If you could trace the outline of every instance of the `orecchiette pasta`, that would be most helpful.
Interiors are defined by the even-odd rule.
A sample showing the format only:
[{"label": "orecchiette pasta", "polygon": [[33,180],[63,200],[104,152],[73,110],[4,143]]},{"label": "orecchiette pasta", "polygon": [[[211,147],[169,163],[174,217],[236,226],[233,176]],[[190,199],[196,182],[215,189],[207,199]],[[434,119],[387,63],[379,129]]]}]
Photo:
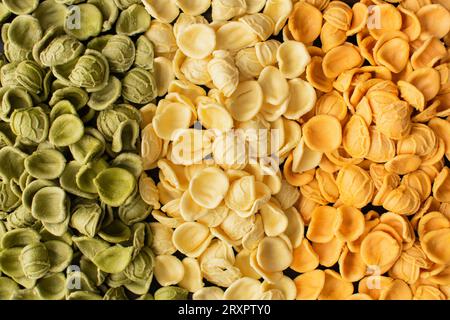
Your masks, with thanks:
[{"label": "orecchiette pasta", "polygon": [[450,7],[447,0],[294,0],[4,0],[0,2],[1,47],[0,64],[0,299],[208,300],[292,300],[297,299],[350,300],[450,299],[450,50]]}]

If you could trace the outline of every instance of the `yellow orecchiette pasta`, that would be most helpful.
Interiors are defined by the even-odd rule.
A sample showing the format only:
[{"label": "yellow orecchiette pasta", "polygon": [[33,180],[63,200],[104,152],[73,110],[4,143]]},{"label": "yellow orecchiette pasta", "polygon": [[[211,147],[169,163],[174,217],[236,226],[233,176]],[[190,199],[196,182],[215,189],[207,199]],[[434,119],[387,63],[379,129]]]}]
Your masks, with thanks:
[{"label": "yellow orecchiette pasta", "polygon": [[214,50],[216,46],[216,34],[212,28],[205,24],[200,23],[190,25],[183,29],[183,31],[178,35],[177,40],[178,46],[183,53],[187,56],[191,58],[197,59],[201,59],[205,58],[211,54]]},{"label": "yellow orecchiette pasta", "polygon": [[214,209],[221,203],[227,193],[229,186],[229,181],[227,176],[221,169],[210,167],[211,168],[206,168],[197,173],[190,181],[189,190],[191,196],[199,205],[209,209]]},{"label": "yellow orecchiette pasta", "polygon": [[174,256],[170,255],[160,255],[156,257],[154,270],[157,281],[163,286],[175,285],[180,282],[183,278],[185,273],[184,267],[182,263],[179,259]]},{"label": "yellow orecchiette pasta", "polygon": [[302,75],[310,61],[310,56],[304,44],[300,42],[294,41],[287,41],[282,43],[278,49],[277,54],[277,59],[280,70],[286,78],[290,79],[297,78]]},{"label": "yellow orecchiette pasta", "polygon": [[258,80],[258,82],[262,89],[264,96],[265,102],[274,105],[278,105],[284,102],[289,96],[289,85],[281,71],[277,68],[273,66],[266,66],[262,71]]},{"label": "yellow orecchiette pasta", "polygon": [[268,272],[279,272],[285,270],[291,264],[292,260],[292,250],[290,246],[286,242],[286,240],[278,237],[266,237],[259,243],[257,251],[257,260],[262,269]]},{"label": "yellow orecchiette pasta", "polygon": [[262,294],[262,287],[261,283],[257,280],[250,278],[244,277],[234,282],[230,287],[225,290],[224,297],[225,300],[251,300],[258,299]]},{"label": "yellow orecchiette pasta", "polygon": [[211,235],[209,229],[203,225],[199,223],[193,222],[186,222],[181,225],[175,229],[173,233],[172,240],[175,247],[181,252],[185,254],[190,257],[198,257],[206,248],[211,240]]}]

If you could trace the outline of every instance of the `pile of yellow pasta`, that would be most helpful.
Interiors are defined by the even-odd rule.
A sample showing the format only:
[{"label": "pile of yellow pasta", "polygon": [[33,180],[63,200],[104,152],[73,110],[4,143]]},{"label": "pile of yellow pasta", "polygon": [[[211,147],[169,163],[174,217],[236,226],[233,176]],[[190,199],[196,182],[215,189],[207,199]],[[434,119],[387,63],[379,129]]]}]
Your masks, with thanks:
[{"label": "pile of yellow pasta", "polygon": [[153,19],[146,35],[153,43],[155,51],[155,71],[159,100],[142,108],[142,155],[146,170],[159,169],[159,182],[145,175],[140,178],[141,196],[153,207],[151,227],[154,237],[152,248],[156,255],[154,274],[160,286],[178,286],[193,293],[193,299],[450,299],[450,170],[447,162],[450,157],[450,2],[446,0],[362,0],[351,6],[340,0],[142,0]]}]

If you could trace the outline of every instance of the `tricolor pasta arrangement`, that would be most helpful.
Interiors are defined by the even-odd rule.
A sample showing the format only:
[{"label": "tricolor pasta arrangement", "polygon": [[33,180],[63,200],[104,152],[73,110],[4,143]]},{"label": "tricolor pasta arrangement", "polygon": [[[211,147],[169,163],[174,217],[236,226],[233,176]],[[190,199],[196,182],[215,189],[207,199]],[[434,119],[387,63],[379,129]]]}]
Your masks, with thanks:
[{"label": "tricolor pasta arrangement", "polygon": [[450,10],[448,0],[365,0],[348,2],[328,0],[23,0],[0,2],[1,35],[4,47],[0,70],[0,299],[185,299],[266,300],[343,299],[450,299]]}]

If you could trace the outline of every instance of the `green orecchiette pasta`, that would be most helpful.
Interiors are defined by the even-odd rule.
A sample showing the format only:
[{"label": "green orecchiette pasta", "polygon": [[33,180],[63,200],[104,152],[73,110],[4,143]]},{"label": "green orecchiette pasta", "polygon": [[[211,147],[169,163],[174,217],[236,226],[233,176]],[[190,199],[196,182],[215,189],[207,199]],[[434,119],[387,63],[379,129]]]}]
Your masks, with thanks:
[{"label": "green orecchiette pasta", "polygon": [[29,60],[25,60],[18,64],[15,73],[17,82],[28,91],[35,94],[40,94],[43,89],[43,84],[45,75],[43,71],[36,62]]},{"label": "green orecchiette pasta", "polygon": [[82,234],[90,237],[94,237],[100,229],[103,216],[103,211],[101,207],[95,202],[83,204],[78,204],[74,209],[71,215],[70,226],[78,231]]},{"label": "green orecchiette pasta", "polygon": [[40,241],[41,237],[37,231],[33,229],[29,228],[19,228],[7,232],[2,238],[0,247],[4,249],[16,247],[22,247],[32,243]]},{"label": "green orecchiette pasta", "polygon": [[5,181],[13,179],[17,182],[25,169],[24,163],[27,155],[23,152],[15,147],[8,146],[0,149],[0,178]]},{"label": "green orecchiette pasta", "polygon": [[0,211],[6,212],[10,212],[19,206],[21,202],[21,197],[20,197],[15,193],[11,187],[11,183],[7,182],[1,182],[0,185],[0,192],[2,196],[0,199]]},{"label": "green orecchiette pasta", "polygon": [[109,78],[109,65],[106,59],[102,54],[95,50],[87,49],[84,55],[80,57],[74,66],[69,76],[69,80],[76,86],[85,88],[92,91],[98,91],[102,89],[107,85]]},{"label": "green orecchiette pasta", "polygon": [[136,179],[138,179],[143,171],[143,165],[142,158],[136,154],[132,153],[123,153],[119,155],[111,162],[112,166],[121,168],[125,169],[130,172],[134,175]]},{"label": "green orecchiette pasta", "polygon": [[112,288],[108,289],[108,290],[103,297],[103,300],[128,300],[128,298],[123,287],[119,287],[117,288]]},{"label": "green orecchiette pasta", "polygon": [[11,279],[7,277],[0,277],[0,300],[10,300],[13,296],[15,291],[19,290],[19,285],[14,281]]},{"label": "green orecchiette pasta", "polygon": [[33,216],[32,218],[31,211],[26,208],[24,208],[26,207],[22,205],[8,215],[7,220],[8,225],[12,228],[24,228],[36,226],[37,221],[35,220]]},{"label": "green orecchiette pasta", "polygon": [[133,64],[135,60],[135,56],[136,52],[135,46],[132,40],[128,36],[124,35],[113,35],[107,42],[102,51],[102,54],[107,58],[112,72],[122,73],[130,69]]},{"label": "green orecchiette pasta", "polygon": [[40,2],[39,6],[34,10],[33,15],[39,22],[43,30],[46,30],[53,26],[62,27],[64,26],[65,18],[67,11],[68,10],[66,6],[53,0],[47,0]]},{"label": "green orecchiette pasta", "polygon": [[66,160],[63,154],[57,150],[49,149],[42,150],[38,150],[36,151],[25,159],[25,167],[28,172],[34,177],[38,179],[50,179],[48,180],[57,179],[61,175],[64,170],[66,164]]},{"label": "green orecchiette pasta", "polygon": [[23,289],[17,290],[14,292],[12,297],[11,300],[41,300],[41,299],[35,288],[29,288],[27,289]]},{"label": "green orecchiette pasta", "polygon": [[94,179],[94,183],[96,186],[101,200],[107,204],[111,206],[116,207],[123,205],[128,198],[133,192],[136,186],[136,179],[131,173],[126,170],[119,168],[110,168],[100,172],[98,176]]},{"label": "green orecchiette pasta", "polygon": [[95,255],[92,260],[97,267],[101,270],[108,273],[118,273],[123,271],[128,266],[131,261],[132,251],[132,247],[123,247],[119,245],[115,245],[100,252]]},{"label": "green orecchiette pasta", "polygon": [[144,294],[137,298],[137,300],[155,300],[153,296],[154,295],[152,295],[148,293],[147,293],[145,294]]},{"label": "green orecchiette pasta", "polygon": [[87,2],[94,5],[101,11],[103,18],[103,22],[102,31],[108,31],[110,30],[117,19],[119,14],[119,10],[114,1],[110,0],[88,0]]},{"label": "green orecchiette pasta", "polygon": [[31,97],[29,93],[25,89],[21,87],[11,87],[6,89],[2,96],[0,114],[3,120],[9,121],[11,115],[14,110],[24,108],[28,108],[33,106],[33,102]]},{"label": "green orecchiette pasta", "polygon": [[25,60],[27,60],[31,59],[32,55],[32,51],[28,49],[25,49],[17,45],[12,42],[9,41],[4,44],[4,54],[7,59],[11,62],[19,63]]},{"label": "green orecchiette pasta", "polygon": [[133,260],[124,271],[125,275],[130,279],[134,281],[141,281],[149,278],[152,276],[154,267],[155,259],[154,255],[151,249],[145,246],[140,252]]},{"label": "green orecchiette pasta", "polygon": [[89,100],[89,96],[87,92],[81,88],[78,88],[71,86],[67,87],[63,87],[54,91],[49,102],[49,105],[52,106],[56,105],[59,101],[63,100],[67,100],[74,106],[76,110],[79,110],[85,106]]},{"label": "green orecchiette pasta", "polygon": [[69,220],[70,216],[68,215],[67,214],[65,220],[59,223],[51,223],[43,221],[41,221],[43,228],[50,233],[55,236],[59,236],[60,237],[64,235],[68,230]]},{"label": "green orecchiette pasta", "polygon": [[80,40],[86,40],[92,37],[99,35],[102,30],[103,24],[103,17],[101,12],[95,5],[88,3],[83,3],[81,4],[72,6],[67,10],[65,22],[64,26],[66,33],[75,37]]},{"label": "green orecchiette pasta", "polygon": [[23,271],[26,277],[33,279],[38,279],[43,277],[48,271],[50,267],[50,263],[47,249],[44,244],[39,242],[35,242],[24,247],[21,252],[20,256],[20,260]]},{"label": "green orecchiette pasta", "polygon": [[138,180],[145,170],[140,154],[140,131],[144,116],[140,110],[142,106],[155,100],[157,88],[153,72],[154,50],[152,42],[144,34],[150,27],[151,17],[139,0],[0,0],[0,32],[2,48],[0,55],[0,300],[103,300],[149,299],[153,276],[154,256],[151,248],[153,235],[148,223],[153,206],[147,204],[141,197]]},{"label": "green orecchiette pasta", "polygon": [[72,260],[73,256],[73,250],[71,246],[64,242],[59,240],[50,240],[43,243],[47,249],[49,258],[50,266],[49,271],[55,273],[64,271],[68,267]]},{"label": "green orecchiette pasta", "polygon": [[121,243],[129,240],[131,235],[131,231],[129,227],[119,220],[114,220],[114,221],[107,225],[102,228],[99,233],[99,236],[106,241],[110,243]]},{"label": "green orecchiette pasta", "polygon": [[93,262],[84,256],[82,256],[80,260],[80,267],[81,271],[85,274],[87,278],[89,278],[91,283],[98,286],[102,285],[105,282],[107,274],[99,269]]},{"label": "green orecchiette pasta", "polygon": [[135,68],[128,72],[122,81],[123,91],[122,93],[125,99],[134,103],[141,104],[145,104],[150,102],[157,97],[157,92],[155,80],[152,74],[148,71],[142,68]]},{"label": "green orecchiette pasta", "polygon": [[120,14],[116,23],[116,31],[118,34],[122,34],[130,36],[138,34],[146,31],[149,27],[151,22],[151,18],[143,6],[139,4],[133,4],[123,11]]},{"label": "green orecchiette pasta", "polygon": [[166,286],[168,287],[163,287],[157,290],[154,295],[155,300],[186,300],[189,292],[185,289],[179,287],[171,286]]},{"label": "green orecchiette pasta", "polygon": [[31,211],[32,204],[35,194],[40,190],[45,187],[47,187],[56,186],[54,182],[53,182],[49,180],[39,179],[31,182],[27,185],[23,191],[22,196],[22,200],[23,204],[26,209]]},{"label": "green orecchiette pasta", "polygon": [[17,136],[37,144],[42,142],[47,138],[49,131],[49,121],[47,113],[43,109],[39,107],[29,107],[15,110],[11,116],[11,128],[14,134],[18,135]]},{"label": "green orecchiette pasta", "polygon": [[79,163],[84,164],[92,160],[100,157],[104,153],[106,146],[105,138],[103,136],[99,131],[93,128],[86,128],[83,136],[80,140],[73,144],[69,146],[70,151],[74,159]]},{"label": "green orecchiette pasta", "polygon": [[42,278],[37,281],[35,289],[40,298],[47,300],[60,300],[64,298],[66,294],[66,279],[63,273],[54,273]]},{"label": "green orecchiette pasta", "polygon": [[76,291],[71,293],[67,296],[68,301],[69,300],[102,300],[102,296],[99,295],[95,293],[87,291]]},{"label": "green orecchiette pasta", "polygon": [[[70,246],[74,245],[73,244],[72,234],[69,232],[67,232],[59,236],[54,235],[44,228],[40,229],[41,240],[42,242],[51,241],[55,240],[63,242],[69,245]],[[49,256],[51,250],[49,248]],[[51,260],[51,255],[50,258]]]},{"label": "green orecchiette pasta", "polygon": [[126,205],[121,206],[118,210],[118,215],[121,220],[125,223],[129,225],[145,220],[150,214],[152,208],[146,203],[142,199],[139,195],[137,195],[129,201]]},{"label": "green orecchiette pasta", "polygon": [[134,4],[138,4],[142,2],[139,0],[114,0],[114,2],[118,8],[119,7],[122,11],[123,10]]},{"label": "green orecchiette pasta", "polygon": [[108,286],[115,288],[129,284],[132,282],[130,279],[128,279],[124,272],[122,272],[118,273],[110,274],[106,280],[107,281],[105,281]]},{"label": "green orecchiette pasta", "polygon": [[100,36],[99,36],[90,40],[87,44],[87,48],[90,49],[95,50],[99,52],[102,52],[103,49],[106,45],[110,38],[114,36],[115,35],[109,34],[105,34]]},{"label": "green orecchiette pasta", "polygon": [[63,222],[66,218],[68,213],[68,201],[66,193],[62,188],[56,187],[45,187],[36,192],[33,198],[32,205],[31,209],[33,217],[44,222],[53,223],[59,223]]},{"label": "green orecchiette pasta", "polygon": [[17,86],[18,84],[15,74],[15,69],[16,71],[19,62],[9,60],[12,62],[4,64],[0,69],[0,78],[2,86],[2,90],[0,92],[0,96],[2,99],[7,90],[9,90],[11,86]]},{"label": "green orecchiette pasta", "polygon": [[68,192],[79,197],[87,199],[94,199],[99,196],[96,194],[85,192],[79,188],[76,179],[78,173],[82,166],[82,164],[75,161],[70,161],[66,166],[63,173],[59,179],[59,182],[62,188]]},{"label": "green orecchiette pasta", "polygon": [[105,241],[100,239],[88,237],[89,236],[83,236],[79,237],[74,237],[73,240],[75,244],[84,256],[89,259],[92,260],[98,253],[103,251],[110,247],[108,243],[108,242]]},{"label": "green orecchiette pasta", "polygon": [[152,274],[152,276],[144,280],[140,281],[132,281],[123,285],[128,290],[136,295],[142,295],[148,292],[149,292],[150,286],[152,282],[153,276]]},{"label": "green orecchiette pasta", "polygon": [[2,23],[8,19],[11,14],[11,12],[8,8],[4,3],[0,3],[0,23]]},{"label": "green orecchiette pasta", "polygon": [[12,131],[9,124],[4,122],[0,122],[0,148],[13,145],[15,139],[15,135]]},{"label": "green orecchiette pasta", "polygon": [[59,80],[62,85],[67,87],[70,86],[75,86],[75,84],[71,82],[69,78],[78,61],[78,59],[75,59],[65,64],[52,66],[51,69],[54,76]]},{"label": "green orecchiette pasta", "polygon": [[112,141],[114,133],[116,132],[118,128],[121,123],[128,120],[127,115],[113,107],[112,109],[108,109],[100,112],[97,118],[97,127],[99,131],[100,131],[107,141]]},{"label": "green orecchiette pasta", "polygon": [[140,36],[136,42],[136,48],[135,65],[144,69],[148,70],[152,72],[154,71],[154,47],[150,39],[145,36]]},{"label": "green orecchiette pasta", "polygon": [[120,80],[114,76],[110,76],[108,83],[102,90],[92,93],[88,102],[88,106],[93,109],[97,111],[105,110],[115,103],[121,95],[122,91],[122,84]]},{"label": "green orecchiette pasta", "polygon": [[90,162],[86,164],[82,165],[76,176],[76,181],[77,185],[82,191],[90,193],[97,193],[97,188],[93,180],[104,170],[108,168],[108,165],[104,159],[98,159],[100,160]]},{"label": "green orecchiette pasta", "polygon": [[50,128],[49,133],[49,141],[56,146],[61,147],[68,146],[77,142],[83,137],[84,131],[84,127],[83,123],[79,117],[71,114],[65,114],[56,118],[53,122]]},{"label": "green orecchiette pasta", "polygon": [[127,120],[120,123],[118,127],[113,136],[113,138],[111,150],[116,153],[131,151],[134,151],[136,148],[136,144],[139,137],[139,130],[140,132],[139,124],[134,120]]},{"label": "green orecchiette pasta", "polygon": [[48,67],[56,66],[65,64],[70,62],[74,60],[78,57],[83,53],[85,48],[83,44],[75,38],[71,36],[67,35],[63,35],[52,40],[45,49],[40,52],[39,58],[42,64]]},{"label": "green orecchiette pasta", "polygon": [[71,102],[67,100],[62,100],[58,102],[52,107],[52,108],[50,112],[50,122],[52,122],[58,117],[64,114],[67,114],[78,115],[77,111]]},{"label": "green orecchiette pasta", "polygon": [[42,37],[43,33],[38,20],[28,15],[21,15],[13,20],[8,30],[8,41],[22,49],[27,50],[32,50],[34,44],[39,41]]},{"label": "green orecchiette pasta", "polygon": [[88,277],[83,271],[79,271],[77,267],[73,270],[70,268],[67,273],[66,282],[66,286],[69,295],[76,291],[85,291],[95,293],[99,292],[98,291],[95,285]]},{"label": "green orecchiette pasta", "polygon": [[18,15],[22,15],[30,13],[34,11],[37,7],[39,3],[39,0],[19,0],[21,1],[13,0],[3,0],[4,5],[13,13]]},{"label": "green orecchiette pasta", "polygon": [[20,259],[22,248],[20,247],[15,247],[13,248],[9,248],[4,250],[0,252],[0,271],[13,279],[17,279],[25,277],[21,263]]},{"label": "green orecchiette pasta", "polygon": [[35,61],[41,66],[44,67],[41,60],[40,59],[40,55],[42,51],[46,49],[49,44],[56,38],[64,34],[64,31],[62,27],[54,26],[50,26],[44,33],[42,37],[38,42],[34,44],[32,51],[32,56]]}]

